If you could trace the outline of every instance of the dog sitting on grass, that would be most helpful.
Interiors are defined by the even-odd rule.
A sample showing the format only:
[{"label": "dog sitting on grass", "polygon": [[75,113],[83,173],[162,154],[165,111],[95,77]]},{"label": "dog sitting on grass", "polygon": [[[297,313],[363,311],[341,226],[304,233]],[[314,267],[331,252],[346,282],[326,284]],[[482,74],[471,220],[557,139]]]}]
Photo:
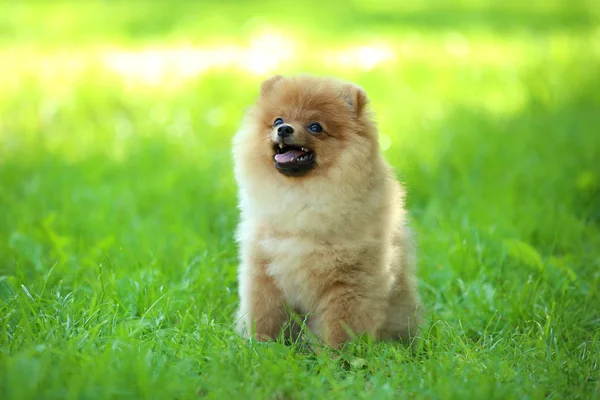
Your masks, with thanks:
[{"label": "dog sitting on grass", "polygon": [[376,339],[389,340],[407,338],[416,332],[420,321],[421,305],[416,285],[415,253],[412,235],[407,224],[403,189],[379,150],[377,128],[367,109],[367,95],[356,85],[328,78],[308,76],[275,76],[263,82],[258,100],[248,113],[234,139],[233,151],[241,217],[237,235],[240,248],[239,289],[241,300],[237,316],[240,331],[259,340],[275,339],[290,322],[290,311],[307,316],[307,327],[327,346],[339,348],[355,335],[367,334]]}]

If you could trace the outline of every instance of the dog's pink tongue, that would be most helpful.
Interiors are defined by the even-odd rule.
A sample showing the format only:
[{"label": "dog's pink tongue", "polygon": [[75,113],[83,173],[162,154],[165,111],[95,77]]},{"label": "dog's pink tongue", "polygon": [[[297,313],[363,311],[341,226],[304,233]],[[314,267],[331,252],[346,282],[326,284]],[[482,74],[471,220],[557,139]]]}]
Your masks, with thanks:
[{"label": "dog's pink tongue", "polygon": [[296,150],[290,150],[286,152],[281,154],[276,154],[274,158],[279,163],[285,163],[294,162],[296,158],[304,154],[303,152]]}]

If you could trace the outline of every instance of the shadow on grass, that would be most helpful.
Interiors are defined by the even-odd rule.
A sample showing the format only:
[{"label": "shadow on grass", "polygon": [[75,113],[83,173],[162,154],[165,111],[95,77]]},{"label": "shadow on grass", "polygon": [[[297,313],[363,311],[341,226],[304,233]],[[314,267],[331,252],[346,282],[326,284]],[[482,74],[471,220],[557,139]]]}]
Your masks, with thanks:
[{"label": "shadow on grass", "polygon": [[[34,2],[19,4],[5,10],[6,19],[0,22],[0,31],[3,41],[74,43],[94,38],[111,38],[116,41],[141,40],[160,40],[171,36],[197,40],[222,36],[223,32],[245,39],[255,27],[275,27],[283,32],[302,34],[315,32],[337,40],[384,31],[388,33],[409,29],[422,32],[446,30],[459,31],[479,30],[504,33],[517,32],[547,33],[560,30],[576,31],[593,29],[597,23],[596,11],[590,2],[549,1],[520,4],[516,2],[484,2],[474,1],[452,2],[411,2],[407,4],[392,1],[370,2],[320,2],[284,3],[249,1],[220,2],[156,1],[145,3],[142,8],[138,2],[60,1],[49,4]],[[319,9],[320,20],[314,18],[314,9]],[[326,24],[319,22],[326,19]],[[283,21],[281,15],[287,16]]]},{"label": "shadow on grass", "polygon": [[438,5],[431,5],[417,9],[402,9],[402,7],[382,7],[382,9],[366,10],[357,16],[358,20],[367,25],[395,27],[408,26],[424,30],[467,30],[475,28],[499,32],[524,31],[548,32],[561,29],[582,30],[593,28],[596,23],[589,5],[572,3],[563,3],[547,4],[539,3],[535,6],[518,5],[501,2],[489,2],[484,7],[475,3],[468,3],[462,4],[455,4],[445,3]]}]

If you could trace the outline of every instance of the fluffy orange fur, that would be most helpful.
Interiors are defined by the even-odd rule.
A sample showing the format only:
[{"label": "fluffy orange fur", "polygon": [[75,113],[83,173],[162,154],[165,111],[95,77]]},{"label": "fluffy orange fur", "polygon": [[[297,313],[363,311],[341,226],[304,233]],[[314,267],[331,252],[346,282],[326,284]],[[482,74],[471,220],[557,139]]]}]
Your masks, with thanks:
[{"label": "fluffy orange fur", "polygon": [[[403,189],[380,152],[376,125],[367,109],[367,95],[356,85],[328,78],[310,76],[274,77],[263,82],[258,100],[248,113],[234,139],[233,151],[241,217],[236,236],[240,247],[238,327],[243,335],[269,340],[278,336],[290,321],[290,311],[307,317],[307,327],[328,346],[338,348],[356,335],[367,334],[377,339],[388,340],[405,338],[415,333],[420,320],[421,304],[416,286],[415,267],[415,251],[411,231],[407,225]],[[315,156],[315,167],[302,176],[286,176],[275,168],[274,145],[277,136],[274,121],[280,117],[294,128],[294,143],[311,149]],[[305,128],[313,122],[320,122],[324,131],[316,134]]]}]

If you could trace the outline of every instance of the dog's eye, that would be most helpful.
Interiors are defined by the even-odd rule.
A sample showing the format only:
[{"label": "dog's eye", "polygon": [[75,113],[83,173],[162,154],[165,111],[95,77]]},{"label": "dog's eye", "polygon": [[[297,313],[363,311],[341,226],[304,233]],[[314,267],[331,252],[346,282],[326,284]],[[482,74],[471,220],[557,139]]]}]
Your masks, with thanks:
[{"label": "dog's eye", "polygon": [[282,124],[284,123],[282,122],[284,122],[282,118],[276,118],[274,121],[274,126],[278,126]]},{"label": "dog's eye", "polygon": [[316,133],[322,132],[323,130],[322,126],[318,123],[313,123],[308,127],[311,132]]}]

